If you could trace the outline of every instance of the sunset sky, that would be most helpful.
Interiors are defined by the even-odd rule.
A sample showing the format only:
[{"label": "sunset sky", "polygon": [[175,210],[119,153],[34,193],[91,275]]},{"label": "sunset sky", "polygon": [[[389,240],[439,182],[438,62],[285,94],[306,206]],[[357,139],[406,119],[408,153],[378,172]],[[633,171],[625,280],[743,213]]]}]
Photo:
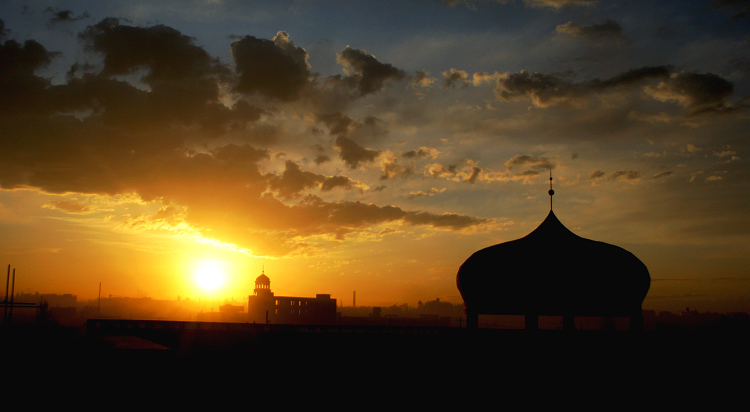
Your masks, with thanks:
[{"label": "sunset sky", "polygon": [[421,1],[1,1],[0,8],[0,269],[16,268],[16,292],[73,293],[81,299],[96,298],[100,281],[103,295],[129,296],[245,299],[263,269],[276,295],[309,296],[325,292],[349,306],[355,290],[358,305],[391,305],[436,299],[461,303],[454,276],[462,262],[478,249],[527,235],[549,212],[549,169],[554,176],[554,214],[577,235],[625,247],[645,262],[653,279],[644,310],[750,311],[750,109],[750,1],[437,0]]}]

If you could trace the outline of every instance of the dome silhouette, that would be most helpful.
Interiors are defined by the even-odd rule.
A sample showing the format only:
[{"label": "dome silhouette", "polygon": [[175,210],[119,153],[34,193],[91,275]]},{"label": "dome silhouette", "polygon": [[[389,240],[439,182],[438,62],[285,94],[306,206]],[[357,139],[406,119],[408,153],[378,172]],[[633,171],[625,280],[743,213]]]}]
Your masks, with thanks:
[{"label": "dome silhouette", "polygon": [[476,326],[477,314],[523,315],[528,318],[540,315],[565,316],[568,328],[572,324],[572,316],[631,316],[631,329],[634,325],[632,320],[642,323],[642,304],[650,285],[650,276],[647,268],[635,255],[620,247],[606,243],[583,238],[568,230],[551,210],[545,220],[533,231],[523,238],[498,244],[475,252],[460,267],[457,276],[457,285],[466,305],[468,326]]}]

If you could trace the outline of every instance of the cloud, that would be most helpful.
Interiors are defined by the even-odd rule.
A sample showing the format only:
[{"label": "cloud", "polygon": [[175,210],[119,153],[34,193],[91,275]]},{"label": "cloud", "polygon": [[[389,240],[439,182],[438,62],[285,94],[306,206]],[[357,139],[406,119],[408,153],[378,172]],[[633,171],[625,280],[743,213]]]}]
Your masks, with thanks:
[{"label": "cloud", "polygon": [[689,152],[687,153],[693,154],[697,153],[703,150],[703,149],[696,146],[690,143],[688,143],[684,149],[681,150],[685,151]]},{"label": "cloud", "polygon": [[146,215],[139,215],[132,217],[128,215],[122,216],[116,227],[116,230],[134,231],[139,232],[149,230],[165,230],[191,236],[197,235],[197,231],[188,224],[185,220],[187,213],[185,208],[177,207],[173,205],[167,205],[160,208],[157,212],[150,216]]},{"label": "cloud", "polygon": [[45,47],[33,40],[27,40],[22,44],[14,40],[7,40],[0,47],[0,59],[3,63],[0,67],[0,90],[2,94],[0,101],[0,118],[23,112],[45,112],[49,110],[49,105],[44,98],[45,91],[50,85],[48,80],[36,76],[35,72],[39,69],[46,67],[56,55],[56,53],[47,51]]},{"label": "cloud", "polygon": [[[597,79],[576,83],[554,75],[522,71],[518,73],[499,75],[494,93],[499,100],[508,101],[529,98],[536,107],[546,107],[566,103],[576,104],[594,96],[611,93],[626,87],[642,86],[643,96],[665,102],[675,102],[687,110],[690,115],[713,112],[723,112],[731,110],[731,106],[727,100],[733,92],[733,84],[716,75],[682,72],[673,73],[669,66],[655,66],[634,69],[607,79]],[[653,85],[654,80],[660,81]]]},{"label": "cloud", "polygon": [[640,180],[641,176],[642,176],[640,172],[636,171],[615,171],[606,178],[612,180],[635,181]]},{"label": "cloud", "polygon": [[[116,230],[165,230],[177,234],[206,237],[252,250],[254,254],[281,255],[307,252],[317,236],[344,238],[349,233],[390,222],[458,230],[482,224],[488,220],[457,214],[442,215],[356,202],[327,202],[309,193],[315,191],[367,189],[367,185],[342,175],[331,176],[303,169],[294,146],[310,149],[311,144],[295,141],[294,121],[304,124],[312,115],[294,111],[310,85],[306,53],[281,32],[272,41],[245,37],[234,42],[232,50],[237,73],[204,51],[192,38],[168,26],[133,27],[117,19],[105,19],[87,27],[80,36],[86,50],[64,79],[51,82],[38,74],[58,56],[34,40],[6,40],[0,46],[0,131],[0,187],[7,189],[30,187],[49,193],[73,193],[106,197],[129,194],[140,202],[155,202],[164,205],[156,214],[124,215],[118,220]],[[365,141],[378,139],[386,133],[385,122],[373,115],[357,120],[334,109],[312,119],[327,126],[342,160],[350,169],[377,160],[382,151],[368,148]],[[379,90],[388,82],[404,78],[402,72],[365,55],[344,53],[358,90],[365,94]],[[47,203],[44,207],[70,213],[90,213],[96,209],[90,199],[83,201],[67,200]],[[422,146],[413,152],[413,159],[434,158],[438,150]],[[329,161],[323,144],[313,145],[316,165]],[[272,155],[284,151],[288,158],[282,172],[270,173],[280,160]],[[279,101],[264,101],[247,95],[252,93]],[[260,84],[262,76],[272,76],[271,85]],[[289,146],[278,147],[279,139]]]},{"label": "cloud", "polygon": [[381,206],[359,202],[338,202],[326,203],[316,197],[310,196],[306,204],[294,207],[308,217],[313,224],[323,226],[330,224],[342,228],[341,234],[346,234],[350,230],[372,226],[384,223],[401,221],[411,225],[428,226],[458,230],[486,223],[490,220],[483,218],[477,218],[458,214],[448,213],[438,215],[427,212],[407,211],[395,206]]},{"label": "cloud", "polygon": [[345,176],[332,176],[324,180],[321,186],[321,191],[325,192],[330,191],[338,187],[346,189],[350,189],[354,187],[359,187],[366,190],[366,187],[360,183],[356,182],[349,178]]},{"label": "cloud", "polygon": [[45,13],[50,13],[54,16],[49,20],[48,25],[53,25],[59,23],[69,22],[73,22],[88,18],[91,16],[86,12],[76,17],[71,10],[62,10],[50,7],[49,7],[44,10]]},{"label": "cloud", "polygon": [[392,66],[392,65],[379,62],[373,55],[368,54],[363,50],[353,49],[348,46],[337,56],[338,63],[342,65],[347,73],[348,79],[359,92],[360,96],[365,96],[380,91],[386,82],[403,80],[406,76],[405,72]]},{"label": "cloud", "polygon": [[665,171],[656,174],[651,178],[656,179],[657,179],[670,176],[673,174],[673,171]]},{"label": "cloud", "polygon": [[389,152],[381,158],[381,173],[380,180],[385,180],[394,178],[398,176],[405,177],[413,175],[413,169],[412,165],[403,165],[398,162],[398,158],[393,155]]},{"label": "cloud", "polygon": [[736,151],[727,149],[728,150],[719,151],[715,151],[713,152],[714,156],[724,159],[723,163],[729,163],[740,160],[740,157],[738,156]]},{"label": "cloud", "polygon": [[530,98],[537,107],[546,107],[566,102],[573,103],[596,94],[612,90],[620,87],[636,85],[651,79],[668,78],[670,69],[664,65],[656,67],[645,67],[628,71],[608,79],[602,80],[596,79],[588,82],[574,83],[554,75],[538,73],[530,74],[526,71],[498,76],[495,94],[499,100],[508,101],[523,98]]},{"label": "cloud", "polygon": [[[642,174],[637,171],[616,171],[609,174],[600,170],[588,174],[588,180],[592,182],[593,185],[597,185],[601,180],[622,181],[636,182],[641,180]],[[669,171],[654,175],[653,179],[669,176],[674,172]]]},{"label": "cloud", "polygon": [[380,155],[381,151],[366,148],[361,146],[353,140],[344,136],[340,136],[336,138],[335,145],[336,148],[339,152],[341,158],[349,168],[353,169],[357,168],[360,163],[367,162],[372,162]]},{"label": "cloud", "polygon": [[467,183],[474,184],[477,180],[479,177],[482,170],[481,168],[474,166],[473,165],[471,175],[465,180]]},{"label": "cloud", "polygon": [[437,149],[426,147],[423,146],[416,150],[412,150],[402,153],[401,157],[410,159],[413,158],[423,158],[428,157],[434,159],[438,157],[440,153]]},{"label": "cloud", "polygon": [[[247,124],[258,119],[263,110],[241,100],[230,106],[219,101],[219,85],[232,77],[231,71],[195,43],[193,39],[172,28],[161,25],[149,27],[136,27],[120,24],[119,19],[107,18],[85,29],[79,36],[85,42],[87,51],[103,55],[103,66],[99,72],[91,72],[98,68],[92,65],[74,65],[68,83],[47,89],[48,96],[38,99],[56,105],[57,111],[90,112],[106,122],[120,127],[148,129],[155,126],[170,127],[176,124],[199,127],[208,132],[206,138],[231,130],[244,130]],[[122,80],[121,76],[140,76],[141,85]]]},{"label": "cloud", "polygon": [[431,188],[429,192],[417,191],[413,191],[409,193],[408,199],[411,199],[419,197],[431,197],[437,194],[445,192],[448,188],[443,188],[439,189],[435,188]]},{"label": "cloud", "polygon": [[721,8],[725,7],[730,9],[732,12],[731,19],[743,19],[750,15],[750,1],[746,0],[713,0],[712,2],[713,6],[717,8]]},{"label": "cloud", "polygon": [[498,78],[495,90],[495,95],[499,100],[508,101],[524,98],[530,98],[534,104],[539,107],[546,107],[566,101],[577,99],[586,95],[586,88],[563,80],[555,76],[538,73],[529,74],[526,70],[521,72],[512,74],[507,74]]},{"label": "cloud", "polygon": [[272,40],[260,39],[250,36],[234,41],[231,46],[232,55],[235,62],[239,78],[234,90],[242,93],[249,94],[256,92],[264,96],[288,101],[297,99],[310,81],[310,66],[307,61],[308,56],[305,50],[295,45],[286,32],[279,31]]},{"label": "cloud", "polygon": [[706,74],[679,72],[673,74],[655,86],[646,86],[645,92],[655,99],[665,102],[673,101],[694,113],[713,111],[722,111],[728,108],[727,99],[733,92],[733,84],[713,74]]},{"label": "cloud", "polygon": [[600,24],[594,23],[587,26],[582,26],[579,24],[570,22],[556,26],[556,32],[569,35],[575,37],[579,37],[593,39],[611,38],[617,41],[623,41],[622,28],[617,22],[607,19]]},{"label": "cloud", "polygon": [[468,83],[468,74],[466,71],[458,70],[451,68],[450,70],[442,73],[444,80],[444,87],[453,87],[457,84],[465,87]]},{"label": "cloud", "polygon": [[525,168],[529,168],[535,171],[553,169],[555,165],[550,158],[542,156],[526,155],[516,155],[506,162],[505,165],[506,170],[510,171],[520,167]]},{"label": "cloud", "polygon": [[332,113],[320,114],[316,116],[318,121],[323,122],[329,129],[329,133],[332,135],[346,135],[353,130],[355,123],[353,118],[340,112],[334,112]]},{"label": "cloud", "polygon": [[273,190],[277,190],[280,196],[285,199],[289,199],[299,197],[301,192],[308,188],[317,187],[328,178],[325,176],[306,171],[302,171],[299,165],[289,160],[285,162],[285,169],[281,176],[274,176],[269,179],[269,187]]},{"label": "cloud", "polygon": [[59,201],[51,201],[46,203],[42,205],[43,208],[60,210],[66,213],[78,214],[91,212],[92,210],[89,206],[77,200],[63,200]]},{"label": "cloud", "polygon": [[497,72],[491,74],[489,73],[480,73],[478,72],[473,74],[472,79],[472,84],[475,86],[479,86],[485,83],[490,83],[496,80],[503,75]]},{"label": "cloud", "polygon": [[424,172],[425,176],[434,177],[446,177],[451,176],[456,174],[457,170],[457,166],[455,165],[444,166],[444,165],[438,163],[434,163],[426,166]]},{"label": "cloud", "polygon": [[447,228],[457,230],[488,223],[489,219],[471,217],[463,215],[451,213],[445,213],[441,215],[437,215],[425,212],[412,212],[404,215],[404,221],[413,225],[427,225],[439,228]]},{"label": "cloud", "polygon": [[121,25],[118,19],[107,18],[94,25],[87,27],[80,37],[86,41],[89,49],[104,54],[104,67],[101,73],[106,76],[131,74],[141,69],[146,69],[147,73],[143,80],[152,87],[157,86],[160,81],[180,81],[225,73],[225,69],[202,48],[194,44],[194,39],[184,35],[177,30],[167,26],[161,25],[144,28]]},{"label": "cloud", "polygon": [[428,76],[431,74],[425,70],[420,70],[422,71],[417,71],[412,79],[411,84],[416,87],[425,88],[431,86],[435,82],[435,78]]},{"label": "cloud", "polygon": [[357,121],[351,117],[340,112],[334,112],[330,113],[320,114],[316,116],[317,120],[325,124],[329,129],[329,135],[346,136],[360,143],[376,140],[379,137],[388,133],[383,126],[384,122],[373,116],[368,116],[362,121]]},{"label": "cloud", "polygon": [[314,161],[316,165],[319,165],[331,161],[330,157],[325,153],[325,148],[320,144],[315,144],[313,147],[314,153],[315,151],[315,156]]},{"label": "cloud", "polygon": [[564,7],[571,7],[575,6],[586,7],[593,7],[599,2],[595,0],[524,0],[525,4],[530,7],[541,8],[549,8],[560,9]]}]

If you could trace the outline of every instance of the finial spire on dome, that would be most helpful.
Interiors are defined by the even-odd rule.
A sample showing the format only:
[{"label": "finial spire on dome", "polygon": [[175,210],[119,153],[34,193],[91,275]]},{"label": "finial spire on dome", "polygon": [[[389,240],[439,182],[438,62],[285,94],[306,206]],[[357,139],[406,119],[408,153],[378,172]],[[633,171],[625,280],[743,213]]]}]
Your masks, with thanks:
[{"label": "finial spire on dome", "polygon": [[550,183],[550,189],[548,192],[548,193],[550,197],[550,210],[552,210],[552,196],[554,195],[554,191],[552,188],[552,179],[553,181],[552,174],[552,168],[550,165],[550,179],[549,177]]}]

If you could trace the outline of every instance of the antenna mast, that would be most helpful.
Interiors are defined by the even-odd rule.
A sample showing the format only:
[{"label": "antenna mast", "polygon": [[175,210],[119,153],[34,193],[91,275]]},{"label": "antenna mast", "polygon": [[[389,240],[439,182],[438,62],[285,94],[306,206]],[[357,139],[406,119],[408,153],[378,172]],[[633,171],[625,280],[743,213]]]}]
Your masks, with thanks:
[{"label": "antenna mast", "polygon": [[552,196],[554,195],[554,191],[552,188],[552,179],[553,181],[552,174],[552,168],[550,165],[550,178],[549,176],[550,184],[550,189],[548,192],[548,193],[550,197],[550,209],[552,212]]}]

